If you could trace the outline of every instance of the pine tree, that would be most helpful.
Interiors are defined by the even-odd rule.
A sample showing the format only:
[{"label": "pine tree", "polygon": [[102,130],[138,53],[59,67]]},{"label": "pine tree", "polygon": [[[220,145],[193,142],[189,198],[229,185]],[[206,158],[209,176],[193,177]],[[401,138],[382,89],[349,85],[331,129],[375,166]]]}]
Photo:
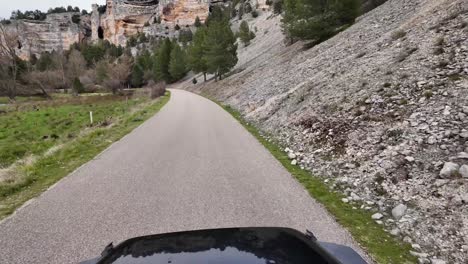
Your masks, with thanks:
[{"label": "pine tree", "polygon": [[131,78],[130,82],[131,82],[132,87],[142,87],[144,83],[144,73],[142,67],[136,63],[135,63],[132,68]]},{"label": "pine tree", "polygon": [[204,55],[205,54],[203,45],[204,45],[206,35],[207,31],[206,27],[200,27],[193,36],[193,40],[191,44],[188,49],[188,63],[193,72],[198,73],[204,73],[204,80],[206,81],[207,64],[205,60]]},{"label": "pine tree", "polygon": [[235,66],[238,60],[237,55],[237,50],[236,39],[229,25],[228,20],[224,19],[219,20],[210,20],[207,33],[203,47],[205,51],[204,57],[207,64],[207,72],[215,74],[215,81],[218,77],[222,79],[222,75],[226,73]]},{"label": "pine tree", "polygon": [[246,21],[242,21],[242,22],[239,29],[238,35],[242,43],[246,46],[250,45],[250,41],[254,35],[252,35],[247,22]]},{"label": "pine tree", "polygon": [[169,72],[169,66],[171,53],[173,45],[170,39],[166,38],[156,53],[154,67],[154,74],[156,78],[158,81],[162,81],[171,82],[171,76]]},{"label": "pine tree", "polygon": [[283,28],[290,37],[295,38],[322,41],[328,38],[336,33],[345,25],[353,23],[355,19],[359,14],[360,10],[360,0],[284,0],[284,7],[285,13],[282,20]]},{"label": "pine tree", "polygon": [[194,26],[197,27],[197,28],[202,26],[202,24],[200,18],[197,16],[195,19]]},{"label": "pine tree", "polygon": [[175,81],[179,80],[185,76],[187,72],[187,64],[186,53],[181,48],[178,44],[175,44],[171,51],[169,68],[169,72],[171,76],[173,81]]}]

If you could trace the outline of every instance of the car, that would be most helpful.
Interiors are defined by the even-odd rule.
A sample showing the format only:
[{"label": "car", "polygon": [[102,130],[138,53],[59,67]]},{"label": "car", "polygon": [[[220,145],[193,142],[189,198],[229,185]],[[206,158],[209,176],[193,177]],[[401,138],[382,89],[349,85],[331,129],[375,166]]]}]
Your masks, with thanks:
[{"label": "car", "polygon": [[100,257],[82,262],[81,264],[175,264],[262,264],[326,264],[367,264],[359,254],[349,247],[332,243],[319,242],[311,232],[303,233],[294,229],[277,227],[244,227],[242,228],[231,228],[200,230],[160,234],[133,238],[125,241],[115,246],[111,243],[105,248]]}]

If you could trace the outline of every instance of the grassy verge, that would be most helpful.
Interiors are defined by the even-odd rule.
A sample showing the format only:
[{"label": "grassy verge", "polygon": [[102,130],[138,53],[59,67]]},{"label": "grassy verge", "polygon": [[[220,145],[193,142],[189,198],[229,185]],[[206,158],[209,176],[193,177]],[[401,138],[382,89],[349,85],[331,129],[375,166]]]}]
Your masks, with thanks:
[{"label": "grassy verge", "polygon": [[[92,159],[106,148],[112,143],[120,139],[153,115],[161,109],[170,99],[169,91],[166,95],[156,100],[150,101],[129,100],[128,103],[124,100],[94,104],[93,110],[99,107],[105,114],[97,114],[94,119],[103,121],[97,122],[98,126],[86,129],[85,132],[63,143],[62,146],[51,155],[42,155],[35,160],[32,164],[24,164],[19,166],[15,170],[19,177],[13,181],[0,183],[0,219],[12,213],[20,206],[30,199],[35,197],[62,178],[70,173],[81,165]],[[72,107],[81,107],[80,109],[87,117],[88,113],[86,107],[90,105],[68,105],[43,111],[65,111],[65,113],[77,113],[78,109]],[[68,124],[76,129],[82,128],[83,122],[76,121],[76,125]],[[112,115],[112,125],[103,125],[108,119],[108,115]],[[60,135],[69,133],[73,130],[67,128]],[[41,146],[36,146],[37,149],[45,149]],[[27,112],[22,114],[27,115],[32,114]],[[70,107],[74,110],[67,111]],[[130,105],[135,107],[126,107]],[[78,114],[78,116],[76,120],[80,119]],[[26,120],[30,120],[29,116]]]},{"label": "grassy verge", "polygon": [[261,144],[268,149],[271,153],[307,190],[311,196],[325,206],[328,211],[335,217],[336,221],[349,230],[355,239],[370,255],[377,263],[399,264],[402,263],[417,263],[417,259],[409,253],[411,246],[398,240],[385,231],[381,226],[374,222],[371,218],[372,213],[368,211],[352,208],[359,206],[343,203],[341,200],[344,196],[331,190],[322,180],[308,172],[292,165],[287,155],[277,142],[270,141],[265,138],[255,126],[245,121],[240,113],[228,106],[223,105],[213,100],[221,106],[242,124],[252,135],[256,137]]}]

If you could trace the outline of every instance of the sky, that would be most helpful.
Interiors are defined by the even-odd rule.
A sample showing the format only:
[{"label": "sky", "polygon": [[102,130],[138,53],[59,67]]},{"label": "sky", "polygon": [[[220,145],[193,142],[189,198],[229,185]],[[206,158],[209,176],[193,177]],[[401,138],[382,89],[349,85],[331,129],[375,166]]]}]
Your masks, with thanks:
[{"label": "sky", "polygon": [[61,6],[68,7],[66,6],[70,5],[74,7],[77,6],[81,9],[86,9],[91,12],[91,5],[95,3],[100,4],[105,4],[105,0],[0,0],[0,18],[9,18],[13,10],[19,10],[23,11],[30,10],[34,10],[38,9],[44,12],[51,8]]}]

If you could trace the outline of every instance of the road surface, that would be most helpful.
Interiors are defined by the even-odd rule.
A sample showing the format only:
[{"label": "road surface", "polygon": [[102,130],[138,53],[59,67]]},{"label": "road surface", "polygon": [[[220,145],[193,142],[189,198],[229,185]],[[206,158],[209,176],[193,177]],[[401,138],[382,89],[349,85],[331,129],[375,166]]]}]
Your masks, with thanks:
[{"label": "road surface", "polygon": [[332,219],[320,205],[311,198],[305,190],[260,143],[224,110],[209,100],[185,91],[173,90],[170,102],[157,114],[131,133],[67,177],[46,192],[0,224],[0,263],[74,263],[97,256],[108,243],[121,241],[131,237],[166,232],[209,228],[247,226],[282,226],[313,231],[320,240],[345,244],[358,249],[350,235]]}]

